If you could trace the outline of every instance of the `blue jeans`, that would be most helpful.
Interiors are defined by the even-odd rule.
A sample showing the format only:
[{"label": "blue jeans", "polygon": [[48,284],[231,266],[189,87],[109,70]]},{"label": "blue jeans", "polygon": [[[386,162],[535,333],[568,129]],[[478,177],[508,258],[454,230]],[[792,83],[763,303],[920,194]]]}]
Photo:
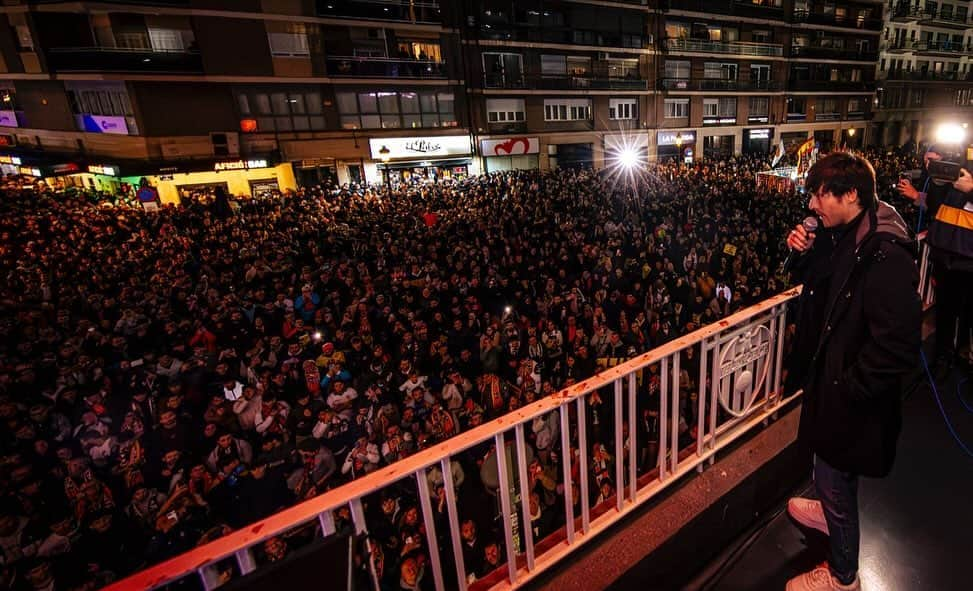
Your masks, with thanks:
[{"label": "blue jeans", "polygon": [[858,489],[858,475],[839,471],[829,465],[821,458],[816,456],[814,467],[814,482],[817,495],[822,504],[826,521],[828,525],[831,555],[829,561],[830,572],[844,585],[850,584],[856,577],[858,570],[860,535],[860,528],[857,493]]}]

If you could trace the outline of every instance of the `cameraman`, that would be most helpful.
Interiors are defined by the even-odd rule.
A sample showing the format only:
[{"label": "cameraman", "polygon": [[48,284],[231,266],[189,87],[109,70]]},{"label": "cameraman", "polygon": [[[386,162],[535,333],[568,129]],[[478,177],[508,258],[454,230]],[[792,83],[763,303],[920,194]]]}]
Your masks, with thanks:
[{"label": "cameraman", "polygon": [[[899,193],[918,204],[929,216],[927,241],[931,249],[935,287],[936,317],[936,364],[941,376],[959,361],[959,352],[965,341],[969,341],[970,315],[970,287],[973,283],[973,174],[973,164],[966,162],[959,172],[959,178],[951,183],[930,178],[927,192],[920,192],[906,179],[901,180],[898,187]],[[944,152],[933,147],[926,152],[925,162],[943,159]]]}]

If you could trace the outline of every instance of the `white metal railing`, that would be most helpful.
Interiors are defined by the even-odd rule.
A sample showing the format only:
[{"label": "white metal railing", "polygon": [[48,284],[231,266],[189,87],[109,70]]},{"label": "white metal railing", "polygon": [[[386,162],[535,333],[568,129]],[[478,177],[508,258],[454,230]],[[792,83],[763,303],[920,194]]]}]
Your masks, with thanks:
[{"label": "white metal railing", "polygon": [[783,46],[778,44],[732,41],[726,42],[679,38],[666,39],[666,49],[670,51],[680,51],[729,54],[757,56],[778,57],[783,55]]},{"label": "white metal railing", "polygon": [[[335,511],[347,507],[356,533],[368,533],[363,501],[372,495],[407,478],[414,479],[426,532],[425,546],[437,591],[446,589],[445,568],[455,569],[456,586],[462,591],[468,588],[460,535],[457,492],[453,485],[450,458],[476,445],[491,441],[495,447],[484,463],[496,468],[497,491],[507,567],[474,584],[475,589],[522,585],[682,477],[711,463],[719,451],[767,420],[798,394],[782,399],[784,340],[788,303],[800,293],[799,287],[775,296],[499,418],[426,449],[393,464],[109,586],[110,591],[156,588],[189,576],[198,576],[206,591],[223,583],[215,565],[235,558],[236,577],[256,569],[254,545],[313,522],[325,537],[335,533]],[[536,417],[545,417],[556,430],[551,448],[559,441],[559,489],[563,491],[563,526],[543,540],[535,540],[531,528],[519,525],[530,522],[527,466],[534,450],[526,444],[525,429]],[[599,441],[613,453],[613,493],[600,503],[593,503],[590,481],[589,451]],[[441,471],[446,499],[449,549],[439,549],[427,472],[434,466]],[[611,435],[600,440],[587,433],[593,395],[608,403],[600,408],[612,410],[600,420],[602,431]],[[657,442],[652,442],[637,428],[643,413],[658,413]],[[681,372],[692,349],[693,375]],[[377,587],[378,580],[372,563],[371,582]],[[571,472],[576,462],[577,482]],[[577,509],[574,494],[581,496]]]},{"label": "white metal railing", "polygon": [[926,240],[927,232],[923,231],[918,234],[917,239],[919,243],[919,251],[918,262],[920,274],[919,292],[923,306],[923,310],[927,310],[933,306],[935,302],[935,292],[932,280],[932,271],[930,257],[930,248]]}]

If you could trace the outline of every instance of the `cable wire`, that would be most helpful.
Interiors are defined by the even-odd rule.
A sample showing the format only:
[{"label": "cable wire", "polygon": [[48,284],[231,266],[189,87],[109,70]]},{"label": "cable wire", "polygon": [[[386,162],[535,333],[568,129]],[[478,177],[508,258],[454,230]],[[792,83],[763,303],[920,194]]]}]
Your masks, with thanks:
[{"label": "cable wire", "polygon": [[[973,458],[973,451],[965,444],[956,431],[946,412],[928,364],[924,352],[920,350],[921,359],[933,394],[943,418],[952,436],[960,447],[969,457]],[[972,412],[973,410],[968,407],[964,400],[963,405]],[[959,393],[959,384],[957,387],[957,393]]]}]

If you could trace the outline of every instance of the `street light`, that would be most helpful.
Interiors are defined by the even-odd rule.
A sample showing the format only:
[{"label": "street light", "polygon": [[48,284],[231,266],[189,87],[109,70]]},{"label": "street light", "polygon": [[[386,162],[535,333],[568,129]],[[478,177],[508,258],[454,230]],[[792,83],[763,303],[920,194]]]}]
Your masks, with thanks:
[{"label": "street light", "polygon": [[390,158],[390,151],[386,145],[383,145],[378,152],[380,156],[383,163],[383,174],[384,180],[386,187],[387,193],[390,193],[390,189],[389,172],[388,165]]},{"label": "street light", "polygon": [[683,159],[682,144],[683,146],[683,137],[680,131],[676,133],[675,140],[675,145],[677,146],[678,156],[678,160],[680,163]]}]

